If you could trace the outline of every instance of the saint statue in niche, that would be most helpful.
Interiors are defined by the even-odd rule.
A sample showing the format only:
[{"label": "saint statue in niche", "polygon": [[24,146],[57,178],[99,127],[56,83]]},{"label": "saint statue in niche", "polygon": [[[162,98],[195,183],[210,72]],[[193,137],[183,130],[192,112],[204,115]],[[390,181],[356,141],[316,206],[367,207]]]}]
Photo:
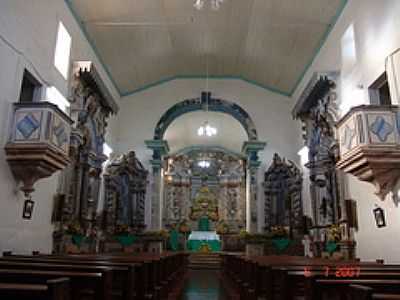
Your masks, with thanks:
[{"label": "saint statue in niche", "polygon": [[200,189],[195,198],[194,204],[191,208],[190,217],[191,220],[199,222],[199,230],[205,231],[209,230],[209,220],[214,221],[214,222],[218,220],[218,213],[217,200],[215,195],[210,190],[207,186],[200,187]]}]

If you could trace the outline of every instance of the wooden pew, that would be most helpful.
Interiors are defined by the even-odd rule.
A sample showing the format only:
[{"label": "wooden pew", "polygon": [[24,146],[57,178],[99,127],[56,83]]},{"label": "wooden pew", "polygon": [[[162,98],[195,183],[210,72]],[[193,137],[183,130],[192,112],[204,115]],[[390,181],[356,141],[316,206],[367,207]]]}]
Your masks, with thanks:
[{"label": "wooden pew", "polygon": [[0,298],[5,300],[9,299],[28,300],[71,300],[69,292],[70,290],[69,283],[70,283],[68,278],[58,278],[56,279],[46,280],[46,282],[42,284],[14,283],[8,283],[0,282]]},{"label": "wooden pew", "polygon": [[[119,255],[80,255],[60,255],[62,256],[48,255],[22,256],[10,256],[4,257],[0,260],[13,261],[36,262],[49,263],[58,262],[56,263],[66,264],[105,265],[110,267],[113,264],[133,266],[135,271],[133,278],[134,284],[130,284],[130,287],[136,286],[133,299],[158,299],[167,297],[173,282],[181,277],[185,270],[187,259],[187,254],[181,253],[168,253],[161,255],[148,254],[132,255],[123,254]],[[132,299],[128,297],[123,299]],[[132,283],[132,280],[127,281]]]},{"label": "wooden pew", "polygon": [[[355,284],[358,285],[364,285],[375,288],[378,290],[392,292],[400,292],[400,268],[396,271],[392,270],[393,268],[385,271],[385,268],[377,269],[373,269],[363,268],[357,278],[334,278],[336,277],[327,278],[321,273],[316,272],[310,277],[305,279],[305,287],[306,295],[305,299],[310,300],[317,300],[330,299],[334,295],[341,297],[340,299],[346,299],[347,295],[351,295],[351,290],[350,286]],[[293,274],[293,272],[288,272],[289,277],[293,276],[299,278],[300,274]],[[286,299],[290,298],[289,294]]]},{"label": "wooden pew", "polygon": [[[303,257],[281,256],[249,257],[245,257],[230,255],[223,255],[223,273],[227,275],[239,287],[240,291],[241,299],[258,299],[262,298],[269,299],[291,299],[295,296],[304,296],[304,268],[308,269],[313,268],[315,271],[324,272],[327,266],[333,269],[337,266],[359,266],[364,269],[369,267],[373,270],[378,270],[383,267],[388,271],[388,267],[374,262],[343,261],[335,262],[323,259],[311,259]],[[285,271],[296,271],[302,275],[297,281],[289,284],[285,281]],[[392,270],[399,271],[399,266],[392,266]],[[290,289],[286,288],[290,285]],[[290,296],[287,296],[288,292]]]},{"label": "wooden pew", "polygon": [[0,259],[0,266],[23,267],[30,263],[30,267],[40,268],[69,270],[100,271],[105,267],[112,271],[112,299],[122,299],[131,300],[135,298],[136,280],[136,274],[137,270],[140,266],[140,264],[119,263],[115,263],[107,261],[101,261],[97,262],[93,261],[88,261],[72,260],[60,258],[43,258],[35,256],[8,256]]},{"label": "wooden pew", "polygon": [[350,285],[350,289],[349,298],[356,300],[371,300],[375,299],[378,300],[391,299],[395,299],[399,300],[400,298],[399,283],[395,283],[393,286],[393,282],[383,282],[377,287],[373,288],[369,286],[359,285],[354,284]]},{"label": "wooden pew", "polygon": [[106,270],[99,272],[68,271],[56,270],[46,270],[30,269],[28,265],[26,268],[14,269],[10,269],[0,268],[0,282],[7,283],[25,283],[40,284],[48,280],[63,277],[70,278],[70,287],[71,299],[76,300],[82,299],[111,300],[111,272]]}]

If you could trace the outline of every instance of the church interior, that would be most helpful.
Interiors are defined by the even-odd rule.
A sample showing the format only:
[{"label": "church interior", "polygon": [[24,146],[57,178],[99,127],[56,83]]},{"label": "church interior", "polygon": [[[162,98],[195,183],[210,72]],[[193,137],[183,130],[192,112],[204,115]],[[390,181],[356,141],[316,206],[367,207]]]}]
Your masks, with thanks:
[{"label": "church interior", "polygon": [[400,299],[400,33],[400,0],[0,0],[0,269],[0,299],[9,300],[196,300],[200,299],[219,300],[345,300]]}]

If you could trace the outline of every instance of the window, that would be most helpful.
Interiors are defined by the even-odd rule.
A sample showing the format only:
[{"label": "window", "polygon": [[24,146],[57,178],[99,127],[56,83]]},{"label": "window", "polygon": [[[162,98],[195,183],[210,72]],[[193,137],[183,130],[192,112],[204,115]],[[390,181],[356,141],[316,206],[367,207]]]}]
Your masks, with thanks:
[{"label": "window", "polygon": [[386,72],[384,72],[369,88],[370,103],[376,105],[391,105],[391,98],[390,94],[388,81]]},{"label": "window", "polygon": [[36,101],[40,97],[41,87],[42,86],[38,80],[29,72],[26,69],[24,72],[21,88],[19,101],[22,102],[32,102]]},{"label": "window", "polygon": [[298,152],[299,157],[300,156],[301,165],[303,166],[308,163],[309,159],[309,148],[306,146],[302,147]]},{"label": "window", "polygon": [[64,26],[62,22],[59,22],[57,38],[55,51],[54,64],[58,71],[62,74],[65,79],[67,79],[68,75],[70,55],[71,44],[72,40],[70,35]]},{"label": "window", "polygon": [[47,87],[46,90],[46,95],[45,100],[54,104],[58,106],[63,112],[68,113],[68,109],[70,106],[70,104],[68,100],[61,94],[57,88],[53,87]]},{"label": "window", "polygon": [[107,158],[107,160],[102,164],[103,168],[105,168],[108,164],[109,163],[111,158],[111,154],[113,153],[113,149],[106,143],[103,143],[103,153]]},{"label": "window", "polygon": [[104,143],[103,146],[103,154],[109,158],[110,158],[111,153],[112,155],[113,149],[106,143]]},{"label": "window", "polygon": [[342,72],[345,74],[350,74],[353,69],[354,68],[357,61],[356,52],[355,37],[354,26],[352,23],[347,29],[343,36],[342,35],[341,44],[342,67]]}]

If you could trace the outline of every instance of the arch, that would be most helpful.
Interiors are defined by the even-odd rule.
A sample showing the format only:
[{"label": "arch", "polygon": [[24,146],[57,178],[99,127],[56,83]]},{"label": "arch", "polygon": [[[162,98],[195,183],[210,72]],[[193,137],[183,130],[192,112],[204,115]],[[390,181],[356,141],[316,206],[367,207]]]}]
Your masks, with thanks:
[{"label": "arch", "polygon": [[248,136],[249,141],[257,141],[258,137],[256,128],[254,122],[246,111],[236,103],[222,99],[212,98],[210,92],[203,92],[200,98],[194,98],[185,100],[174,105],[165,112],[157,123],[154,133],[154,140],[162,140],[167,129],[172,122],[180,116],[186,113],[203,110],[208,106],[209,111],[226,113],[230,115],[238,121],[244,128]]}]

